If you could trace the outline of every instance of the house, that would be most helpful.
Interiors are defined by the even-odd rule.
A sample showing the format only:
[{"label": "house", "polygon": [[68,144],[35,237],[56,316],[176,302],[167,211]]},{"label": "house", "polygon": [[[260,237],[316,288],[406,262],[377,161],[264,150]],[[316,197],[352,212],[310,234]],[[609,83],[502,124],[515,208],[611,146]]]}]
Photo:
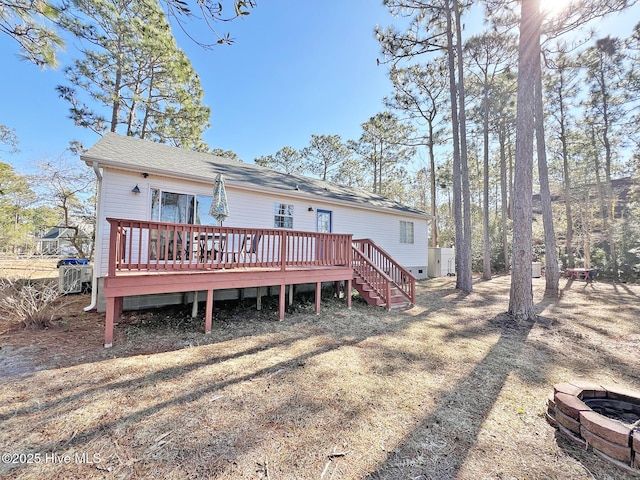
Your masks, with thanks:
[{"label": "house", "polygon": [[[271,169],[108,132],[80,158],[95,171],[98,181],[98,196],[93,295],[91,308],[107,311],[107,323],[117,320],[119,311],[195,300],[204,293],[207,300],[207,330],[210,326],[212,301],[243,293],[260,298],[266,288],[277,291],[281,300],[280,315],[282,319],[285,285],[316,284],[316,291],[321,282],[344,282],[350,292],[352,280],[356,280],[355,287],[390,309],[395,288],[410,301],[413,294],[411,282],[427,276],[427,246],[429,215],[378,195],[308,177],[288,174]],[[219,173],[224,177],[230,215],[220,224],[209,214],[214,182]],[[377,277],[363,287],[358,281],[373,275]],[[105,332],[105,345],[109,346],[111,338]]]},{"label": "house", "polygon": [[71,240],[75,233],[72,229],[61,226],[56,226],[51,228],[41,237],[37,239],[37,253],[44,255],[76,255],[78,250],[72,245]]}]

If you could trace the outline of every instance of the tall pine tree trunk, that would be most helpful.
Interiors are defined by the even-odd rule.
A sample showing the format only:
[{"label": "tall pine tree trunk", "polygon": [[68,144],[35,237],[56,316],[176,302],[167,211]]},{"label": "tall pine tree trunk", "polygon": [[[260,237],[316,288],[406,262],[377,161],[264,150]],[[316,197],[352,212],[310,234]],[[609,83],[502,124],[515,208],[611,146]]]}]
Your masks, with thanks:
[{"label": "tall pine tree trunk", "polygon": [[430,167],[430,186],[431,190],[430,194],[431,214],[433,217],[431,224],[431,234],[430,243],[432,247],[437,247],[438,243],[437,209],[436,173],[434,146],[435,142],[435,136],[432,122],[429,122],[429,146],[428,144]]},{"label": "tall pine tree trunk", "polygon": [[459,289],[466,292],[471,292],[473,288],[472,265],[471,214],[471,198],[469,180],[467,154],[466,125],[465,100],[464,73],[462,42],[462,28],[460,6],[458,0],[453,0],[453,9],[455,21],[456,43],[456,54],[458,78],[457,90],[459,101],[458,105],[459,113],[460,157],[460,170],[462,191],[463,215],[463,225],[464,233],[461,257],[463,263],[463,267],[460,271],[458,280],[459,284]]},{"label": "tall pine tree trunk", "polygon": [[609,246],[609,250],[607,253],[608,261],[614,279],[618,279],[618,269],[617,254],[614,236],[614,214],[614,201],[612,185],[611,170],[612,155],[611,144],[609,138],[610,123],[608,102],[609,98],[609,92],[607,86],[607,80],[604,74],[604,67],[600,71],[601,78],[600,82],[603,89],[602,94],[603,114],[602,112],[603,130],[603,142],[605,150],[605,203],[603,204],[604,212],[605,231],[607,235]]},{"label": "tall pine tree trunk", "polygon": [[489,216],[489,105],[487,79],[485,78],[484,88],[483,111],[483,203],[483,280],[491,280],[490,234]]},{"label": "tall pine tree trunk", "polygon": [[536,78],[535,105],[535,125],[539,181],[540,183],[540,193],[544,231],[545,249],[545,294],[557,295],[559,288],[559,272],[555,232],[554,230],[550,188],[549,184],[545,137],[544,132],[543,96],[541,65],[538,61]]},{"label": "tall pine tree trunk", "polygon": [[[603,183],[601,176],[601,166],[597,149],[597,143],[596,134],[592,126],[592,133],[591,140],[593,152],[594,167],[598,198],[600,207],[600,215],[601,215],[605,232],[609,233],[608,210],[606,207],[606,197],[605,186]],[[591,268],[590,254],[591,246],[591,240],[590,236],[593,229],[589,229],[588,246],[584,246],[584,268]]]},{"label": "tall pine tree trunk", "polygon": [[507,157],[509,161],[508,166],[509,166],[508,173],[509,195],[508,200],[509,198],[508,210],[509,218],[513,220],[513,207],[514,185],[513,179],[514,173],[514,156],[510,132],[507,132],[508,138],[507,144],[508,146],[508,157]]},{"label": "tall pine tree trunk", "polygon": [[505,127],[501,125],[499,134],[500,154],[500,182],[501,204],[502,243],[505,266],[505,271],[510,271],[510,262],[508,240],[508,219],[509,215],[508,210],[508,190],[506,162],[506,148],[505,143],[506,141],[504,129]]},{"label": "tall pine tree trunk", "polygon": [[446,13],[447,21],[447,29],[446,33],[447,41],[447,50],[450,90],[452,135],[453,151],[453,215],[455,230],[456,288],[464,290],[462,281],[465,264],[463,253],[464,235],[463,219],[462,196],[459,124],[458,117],[455,61],[454,56],[452,21],[452,14],[450,5],[447,1]]},{"label": "tall pine tree trunk", "polygon": [[566,221],[566,243],[565,241],[567,255],[568,267],[575,268],[575,259],[573,243],[573,214],[571,204],[572,196],[571,183],[571,175],[569,165],[569,159],[567,143],[567,135],[565,122],[566,118],[564,110],[564,100],[562,91],[563,85],[561,82],[559,99],[560,119],[560,139],[562,147],[563,170],[564,184],[564,197]]},{"label": "tall pine tree trunk", "polygon": [[110,132],[117,132],[121,102],[122,74],[121,57],[118,57],[118,66],[115,73],[114,86],[114,91],[113,100],[111,106],[111,113]]},{"label": "tall pine tree trunk", "polygon": [[513,262],[510,293],[509,312],[514,320],[534,320],[536,316],[533,300],[532,283],[532,202],[533,172],[533,152],[536,74],[540,57],[539,4],[538,0],[522,0],[521,8],[517,97],[516,156],[514,171],[513,222],[513,245],[512,252]]}]

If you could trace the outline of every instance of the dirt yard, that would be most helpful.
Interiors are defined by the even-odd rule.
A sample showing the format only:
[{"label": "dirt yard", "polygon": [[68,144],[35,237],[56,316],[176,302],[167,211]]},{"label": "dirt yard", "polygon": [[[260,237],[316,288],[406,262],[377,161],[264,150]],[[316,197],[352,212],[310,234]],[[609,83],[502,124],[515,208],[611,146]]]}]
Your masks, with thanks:
[{"label": "dirt yard", "polygon": [[509,277],[498,277],[488,282],[476,281],[472,295],[456,292],[453,277],[419,282],[417,304],[412,310],[387,312],[356,301],[349,311],[343,299],[324,298],[321,315],[315,316],[312,304],[297,300],[283,322],[276,321],[276,306],[268,301],[260,313],[250,305],[217,305],[212,334],[202,334],[204,318],[190,319],[190,307],[125,315],[117,329],[113,349],[103,349],[103,314],[82,312],[89,296],[65,297],[70,303],[58,309],[59,319],[47,330],[24,330],[0,320],[0,479],[134,478],[177,479],[191,478],[296,480],[301,479],[627,479],[632,478],[561,437],[545,422],[546,401],[553,384],[577,378],[640,391],[640,286],[561,281],[562,297],[552,301],[543,298],[544,279],[534,279],[534,293],[541,317],[535,324],[509,325],[502,314],[508,306]]}]

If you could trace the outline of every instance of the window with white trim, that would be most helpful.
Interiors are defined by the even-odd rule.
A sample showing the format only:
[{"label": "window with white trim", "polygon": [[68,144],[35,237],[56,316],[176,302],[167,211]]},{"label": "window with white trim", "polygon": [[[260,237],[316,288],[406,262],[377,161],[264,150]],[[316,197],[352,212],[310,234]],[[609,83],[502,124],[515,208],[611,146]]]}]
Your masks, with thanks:
[{"label": "window with white trim", "polygon": [[282,228],[293,229],[293,219],[294,207],[290,204],[276,203],[274,207],[274,228]]},{"label": "window with white trim", "polygon": [[163,191],[156,189],[151,189],[151,220],[156,221],[187,224],[216,225],[219,223],[208,213],[213,199],[213,196],[195,195]]},{"label": "window with white trim", "polygon": [[400,243],[405,244],[414,244],[414,223],[406,221],[400,221]]}]

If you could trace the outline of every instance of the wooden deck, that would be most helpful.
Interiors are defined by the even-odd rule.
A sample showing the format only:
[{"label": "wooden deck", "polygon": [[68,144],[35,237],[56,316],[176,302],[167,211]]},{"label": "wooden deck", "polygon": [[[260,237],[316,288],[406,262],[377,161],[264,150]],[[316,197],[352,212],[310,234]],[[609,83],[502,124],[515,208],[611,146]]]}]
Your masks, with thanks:
[{"label": "wooden deck", "polygon": [[113,344],[113,325],[119,321],[124,297],[136,295],[207,291],[204,333],[211,331],[214,291],[223,289],[279,286],[279,320],[284,318],[286,285],[315,284],[315,310],[319,314],[321,286],[323,282],[345,282],[346,302],[350,309],[352,281],[356,280],[355,286],[369,303],[390,308],[403,302],[413,303],[415,299],[415,277],[369,240],[353,241],[351,234],[336,234],[273,229],[255,229],[110,219],[110,235],[108,273],[104,279],[103,293],[106,300],[105,348]]},{"label": "wooden deck", "polygon": [[335,266],[336,267],[295,267],[289,268],[284,271],[273,268],[249,267],[240,269],[216,270],[148,272],[126,273],[113,277],[105,277],[104,290],[111,296],[127,296],[179,292],[203,291],[210,288],[214,290],[295,284],[347,280],[353,276],[352,268]]}]

